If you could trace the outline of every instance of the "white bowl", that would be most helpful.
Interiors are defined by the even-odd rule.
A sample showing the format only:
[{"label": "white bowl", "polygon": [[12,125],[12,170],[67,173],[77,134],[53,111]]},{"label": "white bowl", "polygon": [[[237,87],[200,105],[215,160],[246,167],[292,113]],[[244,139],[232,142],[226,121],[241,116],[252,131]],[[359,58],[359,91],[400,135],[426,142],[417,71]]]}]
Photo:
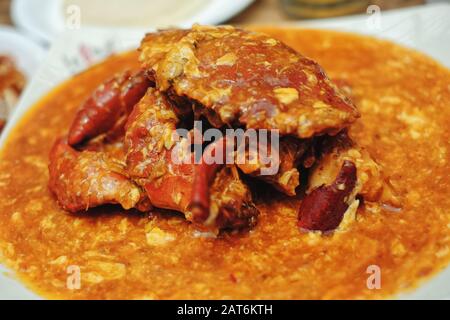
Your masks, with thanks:
[{"label": "white bowl", "polygon": [[[48,0],[44,1],[26,0],[14,0],[12,3],[11,15],[14,22],[17,26],[36,40],[45,44],[51,43],[55,38],[65,30],[64,4],[62,0]],[[188,27],[194,23],[207,24],[216,24],[224,22],[240,12],[250,5],[255,0],[208,0],[204,6],[193,15],[188,15],[181,19],[177,26],[182,27]],[[156,25],[150,20],[146,28],[151,28],[166,27],[166,25]],[[87,27],[95,27],[92,25],[87,25]],[[149,0],[150,6],[152,2]]]},{"label": "white bowl", "polygon": [[21,71],[25,74],[28,79],[31,79],[42,61],[46,51],[40,46],[23,35],[11,27],[4,26],[0,26],[0,55],[8,55],[16,62],[19,69]]}]

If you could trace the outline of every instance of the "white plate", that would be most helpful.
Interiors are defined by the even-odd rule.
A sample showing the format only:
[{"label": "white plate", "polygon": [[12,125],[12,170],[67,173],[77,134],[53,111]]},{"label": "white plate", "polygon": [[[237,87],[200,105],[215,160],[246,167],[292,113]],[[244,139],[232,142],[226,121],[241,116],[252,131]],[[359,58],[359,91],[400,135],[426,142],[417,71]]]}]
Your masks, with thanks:
[{"label": "white plate", "polygon": [[[383,12],[378,12],[376,7],[369,8],[369,13],[365,16],[359,16],[343,18],[325,19],[300,24],[301,26],[306,27],[330,29],[361,33],[391,40],[395,42],[418,50],[432,57],[448,68],[450,68],[450,5],[442,3],[404,9],[394,10]],[[447,268],[413,292],[402,294],[398,298],[405,299],[450,299],[450,265]]]},{"label": "white plate", "polygon": [[[137,46],[143,34],[140,30],[131,31],[104,29],[91,29],[68,32],[61,36],[55,43],[40,69],[30,84],[5,130],[0,138],[0,146],[4,143],[5,139],[17,122],[38,99],[55,85],[95,61],[112,52],[118,51]],[[310,26],[316,28],[333,28],[343,30],[375,35],[415,48],[432,56],[445,65],[450,66],[449,46],[450,42],[450,5],[435,5],[423,7],[381,13],[380,28],[374,28],[367,16],[359,16],[344,18],[321,20],[300,24],[304,26]],[[413,292],[408,294],[401,294],[398,298],[409,299],[439,299],[450,298],[450,267],[449,267]],[[25,288],[18,282],[0,273],[0,299],[6,299],[17,298],[30,299],[39,297]]]},{"label": "white plate", "polygon": [[301,26],[317,28],[330,29],[361,33],[391,40],[395,42],[421,51],[431,56],[446,66],[450,68],[450,4],[442,3],[419,6],[403,9],[384,11],[379,11],[378,6],[369,6],[367,14],[350,17],[316,20],[295,24]]},{"label": "white plate", "polygon": [[[57,35],[63,32],[66,27],[64,20],[63,0],[48,0],[44,1],[28,0],[13,0],[11,10],[12,19],[17,26],[35,39],[45,44],[51,43]],[[175,25],[182,27],[187,27],[194,23],[207,24],[217,24],[226,21],[244,9],[255,0],[209,0],[201,9],[191,16],[187,16]],[[150,22],[146,28],[157,28],[161,25],[155,25]],[[126,0],[123,0],[124,4],[129,5]],[[107,6],[109,1],[105,0]],[[155,0],[159,2],[165,0]]]},{"label": "white plate", "polygon": [[38,45],[10,27],[0,26],[0,55],[9,55],[15,62],[19,70],[23,72],[29,80],[33,76],[44,57],[45,51]]}]

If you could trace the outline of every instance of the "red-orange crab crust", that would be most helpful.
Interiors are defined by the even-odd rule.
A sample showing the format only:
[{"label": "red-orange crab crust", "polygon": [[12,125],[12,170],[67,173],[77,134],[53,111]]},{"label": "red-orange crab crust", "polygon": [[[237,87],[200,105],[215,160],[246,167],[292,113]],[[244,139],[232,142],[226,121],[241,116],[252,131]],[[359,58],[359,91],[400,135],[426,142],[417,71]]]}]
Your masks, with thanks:
[{"label": "red-orange crab crust", "polygon": [[262,33],[250,32],[227,26],[216,28],[200,26],[195,26],[190,30],[169,30],[147,34],[141,44],[140,61],[156,73],[157,85],[163,89],[173,88],[178,95],[186,96],[202,104],[203,112],[212,123],[226,124],[230,125],[243,124],[248,128],[263,129],[279,129],[282,135],[294,135],[300,138],[308,138],[314,135],[324,133],[334,133],[351,124],[360,115],[350,100],[340,93],[336,86],[332,84],[321,67],[315,62],[303,56],[281,42]]},{"label": "red-orange crab crust", "polygon": [[[381,169],[373,163],[370,154],[363,158],[359,148],[346,133],[348,127],[360,115],[355,107],[328,78],[320,66],[281,42],[262,34],[228,27],[194,27],[188,30],[173,30],[157,32],[146,36],[140,46],[141,71],[114,75],[99,86],[80,108],[69,131],[64,153],[54,151],[50,155],[50,176],[59,179],[51,179],[49,185],[62,206],[73,212],[83,207],[87,209],[109,203],[120,204],[127,209],[135,207],[146,210],[140,203],[150,203],[155,207],[178,211],[201,228],[207,227],[215,231],[254,226],[258,211],[252,200],[251,190],[246,184],[245,175],[262,180],[289,196],[295,196],[301,184],[300,170],[309,169],[306,190],[307,203],[320,202],[320,206],[310,205],[301,208],[298,216],[314,216],[313,220],[302,220],[302,229],[328,231],[330,226],[338,227],[347,209],[356,207],[355,197],[364,193],[382,194],[370,186],[379,185],[378,190],[390,190]],[[257,155],[255,163],[239,163],[238,149],[225,151],[236,160],[230,170],[225,170],[223,163],[202,163],[178,164],[172,161],[174,147],[173,134],[178,126],[193,129],[193,120],[200,120],[224,133],[226,128],[268,129],[281,136],[278,150],[278,140],[263,143],[270,151],[270,157],[278,163],[278,170],[268,177],[264,175],[265,165]],[[359,179],[348,190],[340,184],[338,189],[332,186],[341,160],[327,161],[330,150],[320,147],[325,140],[336,141],[337,147],[344,141],[354,146],[352,162],[355,168],[360,167],[354,161],[370,164],[376,174],[373,179]],[[93,139],[98,139],[104,134],[103,144],[107,144],[114,140],[124,144],[125,160],[111,158],[104,162],[104,154],[88,153],[86,149]],[[227,158],[223,151],[233,144],[234,138],[226,137],[210,143],[201,155],[186,151],[189,160],[198,155],[205,158],[209,152],[219,152]],[[210,190],[220,194],[220,188],[211,188],[220,185],[225,190],[238,186],[240,191],[219,197]],[[137,188],[132,194],[117,181],[117,174],[121,174],[121,181]],[[73,167],[81,172],[70,172],[64,161],[70,154]],[[318,181],[328,186],[314,192],[312,185]],[[73,177],[83,182],[59,183],[67,177]],[[134,195],[130,204],[123,198],[124,193]],[[330,225],[328,215],[334,212],[335,219]],[[121,161],[120,173],[113,160]],[[67,199],[76,199],[76,205],[68,203]],[[86,158],[92,158],[93,162],[86,166]],[[99,183],[112,189],[98,188]],[[335,138],[344,133],[343,139]],[[248,148],[243,153],[251,154]],[[383,200],[379,197],[370,200]]]}]

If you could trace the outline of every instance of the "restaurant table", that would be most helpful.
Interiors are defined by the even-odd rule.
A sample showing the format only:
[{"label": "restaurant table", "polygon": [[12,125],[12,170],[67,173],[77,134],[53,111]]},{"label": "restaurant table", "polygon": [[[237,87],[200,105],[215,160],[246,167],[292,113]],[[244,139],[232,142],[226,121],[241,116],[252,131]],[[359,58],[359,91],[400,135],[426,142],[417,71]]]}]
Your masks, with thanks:
[{"label": "restaurant table", "polygon": [[[273,23],[294,20],[281,10],[281,0],[255,0],[248,8],[238,15],[227,22],[230,23],[235,24],[256,23]],[[422,4],[426,1],[422,0],[375,0],[371,3],[381,6],[379,7],[384,10]],[[9,12],[11,0],[0,0],[0,24],[12,24],[11,18]]]}]

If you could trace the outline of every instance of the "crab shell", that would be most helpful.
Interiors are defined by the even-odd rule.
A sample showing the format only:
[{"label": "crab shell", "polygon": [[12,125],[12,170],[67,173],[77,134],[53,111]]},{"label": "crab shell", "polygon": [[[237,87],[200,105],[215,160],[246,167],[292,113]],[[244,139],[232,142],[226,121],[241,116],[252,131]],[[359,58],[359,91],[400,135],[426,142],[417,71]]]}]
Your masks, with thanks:
[{"label": "crab shell", "polygon": [[140,58],[143,68],[153,72],[158,90],[170,92],[175,95],[188,98],[193,102],[196,113],[206,116],[210,123],[217,127],[225,125],[259,129],[278,129],[281,135],[291,135],[302,139],[326,133],[335,134],[355,121],[359,116],[357,109],[328,78],[322,68],[315,62],[303,56],[281,42],[263,34],[234,28],[229,26],[217,27],[196,26],[188,30],[168,30],[147,34],[140,45]]}]

